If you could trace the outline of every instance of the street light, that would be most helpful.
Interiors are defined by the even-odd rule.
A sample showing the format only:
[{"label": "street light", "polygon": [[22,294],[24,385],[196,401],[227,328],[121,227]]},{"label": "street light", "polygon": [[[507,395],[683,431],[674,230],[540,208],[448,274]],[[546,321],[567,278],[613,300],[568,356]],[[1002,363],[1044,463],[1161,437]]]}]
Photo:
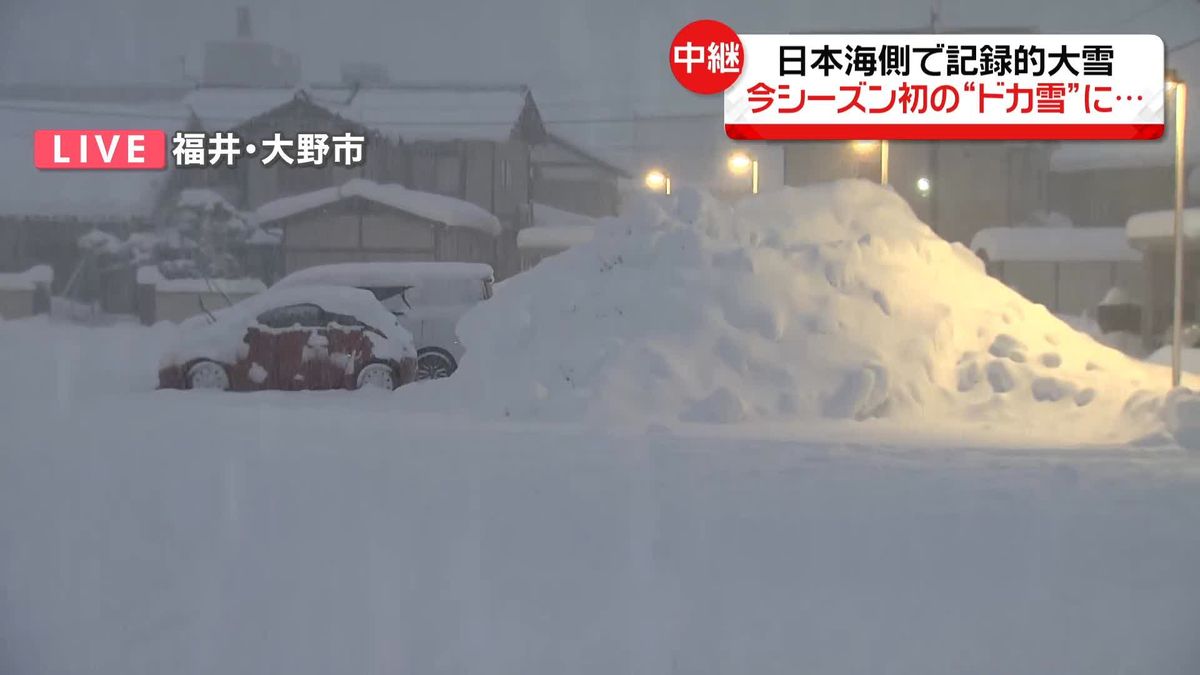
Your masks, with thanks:
[{"label": "street light", "polygon": [[928,177],[922,176],[917,179],[916,184],[916,188],[922,197],[928,196],[931,190],[931,182]]},{"label": "street light", "polygon": [[669,174],[664,171],[657,169],[653,169],[646,174],[645,179],[645,183],[647,187],[654,191],[663,190],[666,195],[671,195],[671,179]]},{"label": "street light", "polygon": [[745,173],[748,169],[751,174],[751,188],[752,194],[758,194],[759,190],[759,181],[758,160],[744,152],[739,151],[730,155],[728,159],[728,166],[731,172],[735,174]]},{"label": "street light", "polygon": [[880,162],[880,183],[885,186],[889,184],[889,143],[886,139],[881,141],[867,140],[857,140],[851,142],[851,148],[856,154],[863,155],[867,155],[873,153],[876,147],[879,146]]},{"label": "street light", "polygon": [[1183,268],[1184,262],[1183,215],[1186,188],[1185,175],[1185,139],[1187,85],[1173,69],[1166,73],[1167,90],[1174,93],[1175,111],[1175,193],[1173,241],[1174,245],[1174,282],[1172,338],[1172,387],[1179,387],[1181,380],[1182,321],[1184,290]]}]

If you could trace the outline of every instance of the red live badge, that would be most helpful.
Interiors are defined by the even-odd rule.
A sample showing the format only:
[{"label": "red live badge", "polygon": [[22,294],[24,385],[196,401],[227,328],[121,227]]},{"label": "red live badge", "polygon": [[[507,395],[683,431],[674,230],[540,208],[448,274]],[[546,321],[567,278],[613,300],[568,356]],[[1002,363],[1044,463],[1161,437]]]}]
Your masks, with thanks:
[{"label": "red live badge", "polygon": [[737,33],[728,26],[718,21],[705,19],[690,23],[677,33],[670,46],[670,70],[683,87],[697,94],[709,95],[723,92],[735,83],[742,72],[744,51]]}]

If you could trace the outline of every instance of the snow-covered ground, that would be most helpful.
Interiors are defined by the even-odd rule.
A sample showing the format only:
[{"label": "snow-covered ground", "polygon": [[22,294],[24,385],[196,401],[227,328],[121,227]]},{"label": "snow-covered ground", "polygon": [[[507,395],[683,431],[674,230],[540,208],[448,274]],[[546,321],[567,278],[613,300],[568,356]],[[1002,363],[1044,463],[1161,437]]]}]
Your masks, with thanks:
[{"label": "snow-covered ground", "polygon": [[87,328],[35,319],[0,323],[0,673],[103,675],[311,673],[914,673],[1195,673],[1200,664],[1195,634],[1200,618],[1200,463],[1180,450],[1141,448],[986,447],[978,433],[966,443],[898,434],[880,422],[811,430],[811,438],[731,427],[689,426],[643,432],[407,413],[387,394],[217,394],[153,391],[155,354],[171,331],[129,324]]},{"label": "snow-covered ground", "polygon": [[739,221],[682,199],[672,214],[614,224],[595,238],[506,283],[464,321],[467,356],[454,379],[386,392],[254,393],[155,391],[157,360],[176,329],[127,323],[87,327],[42,318],[0,322],[0,671],[22,675],[465,673],[526,675],[708,673],[1076,674],[1200,672],[1200,455],[1181,449],[1162,430],[1187,430],[1196,402],[1163,408],[1166,368],[1133,361],[1092,341],[983,275],[971,254],[928,236],[889,197],[850,185],[842,193],[791,195],[810,215],[781,222],[778,208]]}]

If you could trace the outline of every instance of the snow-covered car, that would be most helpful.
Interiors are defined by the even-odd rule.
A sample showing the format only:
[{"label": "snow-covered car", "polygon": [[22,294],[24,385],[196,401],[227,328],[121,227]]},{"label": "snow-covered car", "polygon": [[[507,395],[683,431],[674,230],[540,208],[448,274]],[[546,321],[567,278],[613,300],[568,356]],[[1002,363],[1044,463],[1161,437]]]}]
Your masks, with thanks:
[{"label": "snow-covered car", "polygon": [[494,275],[492,266],[481,263],[446,262],[370,262],[366,263],[344,263],[316,266],[294,272],[275,284],[274,289],[290,288],[315,284],[329,284],[352,287],[370,291],[413,334],[417,350],[417,380],[436,379],[450,376],[456,369],[465,349],[456,335],[456,326],[459,319],[468,309],[492,296]]},{"label": "snow-covered car", "polygon": [[180,324],[180,339],[164,354],[159,371],[159,388],[253,391],[267,389],[298,390],[347,389],[374,387],[393,389],[415,379],[416,354],[411,335],[371,293],[357,289],[333,286],[307,286],[268,291],[208,315],[196,316]]}]

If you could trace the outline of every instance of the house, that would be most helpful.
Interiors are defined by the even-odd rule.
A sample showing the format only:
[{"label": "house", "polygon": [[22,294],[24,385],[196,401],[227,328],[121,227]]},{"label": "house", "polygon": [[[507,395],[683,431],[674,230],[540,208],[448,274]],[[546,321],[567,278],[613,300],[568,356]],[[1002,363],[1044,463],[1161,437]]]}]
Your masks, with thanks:
[{"label": "house", "polygon": [[349,133],[366,136],[365,164],[359,167],[299,168],[282,164],[266,167],[256,161],[243,161],[234,169],[188,170],[188,186],[215,189],[243,209],[254,209],[281,198],[341,186],[351,179],[361,178],[383,184],[395,184],[472,203],[494,215],[501,225],[491,261],[500,277],[517,272],[516,231],[529,224],[532,187],[531,149],[545,139],[545,130],[530,91],[522,86],[486,86],[439,84],[412,84],[370,88],[355,86],[315,86],[303,89],[199,88],[184,99],[198,128],[210,131],[234,131],[247,139],[302,132]]},{"label": "house", "polygon": [[617,214],[620,202],[618,180],[633,178],[628,172],[586,150],[558,133],[548,131],[543,142],[533,146],[531,156],[533,166],[532,201],[570,212],[592,216],[612,216]]},{"label": "house", "polygon": [[341,185],[281,198],[261,206],[253,212],[259,225],[281,228],[285,275],[312,266],[335,263],[369,261],[431,261],[492,262],[495,250],[495,237],[501,233],[501,221],[481,207],[461,199],[410,189],[398,184],[382,184],[357,177]]},{"label": "house", "polygon": [[[183,110],[177,105],[150,102],[130,105],[11,99],[0,105],[0,155],[9,158],[0,169],[0,272],[19,272],[39,264],[49,265],[53,272],[53,293],[60,294],[72,283],[84,291],[83,299],[105,300],[85,294],[98,289],[95,276],[109,273],[100,269],[88,269],[77,243],[81,236],[95,229],[121,235],[150,226],[163,206],[163,192],[172,171],[48,171],[35,169],[31,160],[34,131],[40,128],[81,129],[137,125],[149,128],[173,128],[183,123]],[[117,302],[112,311],[128,311],[130,302]]]},{"label": "house", "polygon": [[[1174,141],[1169,133],[1163,138],[1152,141],[1065,143],[1056,148],[1051,158],[1051,172],[1049,178],[1049,208],[1068,216],[1075,222],[1091,226],[1122,227],[1133,215],[1156,210],[1173,208],[1175,197]],[[1187,163],[1190,168],[1200,167],[1200,152],[1193,141],[1188,147]],[[1200,195],[1189,189],[1188,204],[1200,204]],[[1195,132],[1200,134],[1200,125],[1196,125]]]},{"label": "house", "polygon": [[[1140,296],[1142,308],[1142,335],[1145,348],[1158,347],[1172,322],[1174,289],[1174,210],[1161,210],[1133,215],[1126,223],[1126,235],[1131,244],[1143,253],[1144,292]],[[1183,211],[1184,273],[1182,318],[1185,324],[1195,323],[1200,317],[1200,273],[1200,208],[1192,207]]]},{"label": "house", "polygon": [[1115,287],[1134,297],[1140,297],[1143,291],[1142,255],[1128,243],[1125,228],[1019,227],[985,228],[974,235],[969,248],[986,264],[989,273],[1029,299],[1060,315],[1081,316],[1094,310],[1109,290]]}]

